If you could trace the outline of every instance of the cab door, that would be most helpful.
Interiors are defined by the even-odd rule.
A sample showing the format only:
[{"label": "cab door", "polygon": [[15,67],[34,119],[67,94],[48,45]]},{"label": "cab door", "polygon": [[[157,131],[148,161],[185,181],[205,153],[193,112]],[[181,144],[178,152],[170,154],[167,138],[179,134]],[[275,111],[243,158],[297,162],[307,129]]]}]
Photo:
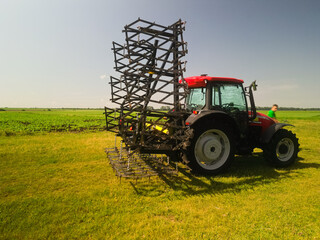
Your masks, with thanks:
[{"label": "cab door", "polygon": [[248,112],[246,99],[244,90],[241,84],[229,83],[228,84],[224,83],[214,83],[211,87],[211,109],[216,110],[224,111],[234,119],[238,126],[241,135],[246,136],[248,128]]}]

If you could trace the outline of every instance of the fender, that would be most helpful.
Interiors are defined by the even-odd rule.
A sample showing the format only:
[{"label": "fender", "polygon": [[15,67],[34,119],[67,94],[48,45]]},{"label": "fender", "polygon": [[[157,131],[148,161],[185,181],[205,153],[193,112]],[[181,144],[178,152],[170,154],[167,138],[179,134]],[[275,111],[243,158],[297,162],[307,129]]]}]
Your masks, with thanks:
[{"label": "fender", "polygon": [[210,118],[217,119],[221,119],[225,122],[227,121],[231,121],[232,123],[231,127],[232,126],[236,126],[235,121],[235,120],[226,113],[222,111],[216,110],[203,110],[196,114],[192,114],[187,118],[185,122],[187,126],[191,126],[202,122],[202,120]]},{"label": "fender", "polygon": [[286,126],[294,126],[294,125],[282,123],[276,123],[272,125],[267,129],[265,130],[260,139],[261,143],[268,143],[271,139],[274,134],[279,130]]}]

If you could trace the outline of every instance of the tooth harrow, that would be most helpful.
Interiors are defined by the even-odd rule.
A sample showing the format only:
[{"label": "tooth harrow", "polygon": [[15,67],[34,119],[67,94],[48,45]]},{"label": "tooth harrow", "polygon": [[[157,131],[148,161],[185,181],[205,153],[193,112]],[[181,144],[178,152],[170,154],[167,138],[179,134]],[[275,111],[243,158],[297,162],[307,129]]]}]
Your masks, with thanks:
[{"label": "tooth harrow", "polygon": [[[116,109],[105,107],[107,130],[112,132],[121,137],[125,148],[121,151],[116,147],[106,150],[109,160],[119,177],[136,178],[140,175],[150,177],[161,171],[172,172],[163,159],[165,155],[180,147],[186,138],[184,133],[186,129],[184,121],[186,115],[185,104],[187,93],[187,86],[182,76],[187,63],[181,59],[187,54],[187,44],[183,39],[183,33],[186,24],[180,20],[169,26],[165,26],[144,20],[139,19],[124,27],[125,41],[123,45],[113,42],[115,69],[121,75],[117,77],[110,76],[111,94],[111,101],[118,106]],[[166,106],[166,111],[153,110]]]},{"label": "tooth harrow", "polygon": [[152,154],[142,154],[135,152],[128,151],[122,147],[122,142],[120,148],[120,149],[116,147],[112,148],[106,148],[105,150],[107,157],[117,176],[121,178],[132,179],[150,178],[154,176],[158,176],[160,175],[169,177],[178,175],[178,167],[177,163],[170,163],[169,159],[166,155]]}]

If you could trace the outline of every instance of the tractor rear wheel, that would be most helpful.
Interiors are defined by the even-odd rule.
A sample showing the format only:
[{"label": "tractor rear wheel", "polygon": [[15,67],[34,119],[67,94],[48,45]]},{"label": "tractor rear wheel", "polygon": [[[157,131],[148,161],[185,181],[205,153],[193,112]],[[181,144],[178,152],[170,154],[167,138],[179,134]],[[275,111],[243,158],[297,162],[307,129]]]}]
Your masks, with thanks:
[{"label": "tractor rear wheel", "polygon": [[213,128],[206,129],[204,128],[199,128],[195,129],[195,135],[187,152],[187,158],[189,162],[188,164],[191,169],[195,172],[203,174],[212,175],[220,173],[228,167],[232,161],[234,157],[234,142],[232,134],[228,129],[228,128],[221,125],[218,125]]},{"label": "tractor rear wheel", "polygon": [[267,145],[264,150],[264,156],[266,160],[270,162],[273,166],[278,167],[286,167],[294,163],[295,159],[296,160],[299,148],[299,144],[295,134],[292,133],[292,132],[285,129],[281,129],[277,132],[276,132],[270,141]]}]

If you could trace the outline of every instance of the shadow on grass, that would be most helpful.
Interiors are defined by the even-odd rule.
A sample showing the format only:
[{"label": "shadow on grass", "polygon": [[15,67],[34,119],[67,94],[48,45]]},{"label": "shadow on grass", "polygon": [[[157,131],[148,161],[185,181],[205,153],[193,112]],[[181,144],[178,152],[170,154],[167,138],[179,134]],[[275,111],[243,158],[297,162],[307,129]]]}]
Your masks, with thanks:
[{"label": "shadow on grass", "polygon": [[231,166],[225,173],[218,176],[206,176],[196,175],[192,173],[184,167],[179,167],[179,174],[175,176],[158,175],[162,182],[146,182],[142,183],[138,182],[131,184],[137,194],[148,196],[158,196],[162,194],[166,191],[163,186],[158,186],[164,183],[179,195],[184,196],[218,194],[232,192],[238,192],[242,190],[247,190],[259,185],[268,184],[279,181],[281,179],[294,177],[298,174],[302,174],[297,170],[309,168],[320,168],[320,164],[314,163],[308,163],[300,162],[304,159],[299,157],[297,162],[288,168],[276,169],[270,166],[264,159],[261,153],[255,153],[251,156],[236,156]]}]

